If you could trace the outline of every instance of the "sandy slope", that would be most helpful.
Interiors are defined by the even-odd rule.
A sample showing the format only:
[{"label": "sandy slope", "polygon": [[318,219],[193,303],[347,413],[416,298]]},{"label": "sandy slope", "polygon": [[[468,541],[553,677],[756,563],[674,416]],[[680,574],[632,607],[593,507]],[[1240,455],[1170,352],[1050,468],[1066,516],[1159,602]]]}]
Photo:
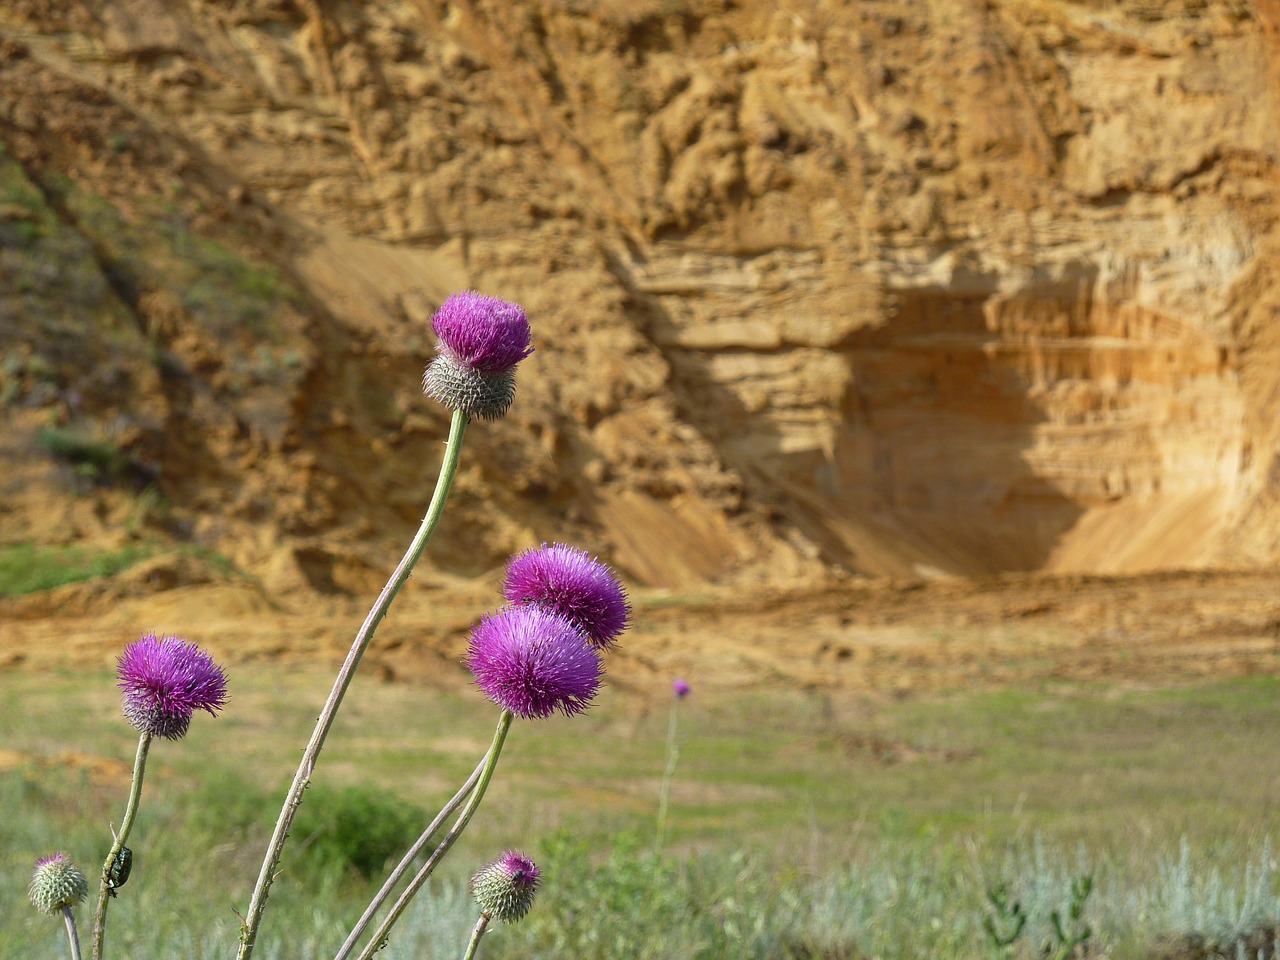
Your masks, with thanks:
[{"label": "sandy slope", "polygon": [[[609,683],[622,694],[661,695],[675,676],[686,677],[708,691],[776,684],[837,694],[905,695],[1051,681],[1162,683],[1280,671],[1280,574],[1191,572],[1128,577],[1009,577],[978,582],[851,582],[809,590],[639,594],[634,627],[608,659]],[[339,664],[366,610],[362,600],[269,597],[255,584],[221,581],[152,592],[172,568],[170,560],[147,563],[116,581],[66,587],[42,596],[0,602],[2,667],[40,670],[60,666],[110,668],[121,649],[147,628],[189,636],[234,664]],[[469,681],[461,662],[468,629],[482,613],[496,605],[496,585],[487,579],[466,584],[419,577],[410,583],[379,632],[362,668],[374,676],[452,689]]]},{"label": "sandy slope", "polygon": [[470,286],[521,301],[533,317],[536,345],[508,420],[472,431],[452,505],[422,574],[454,618],[442,633],[415,605],[387,627],[375,661],[391,676],[446,677],[490,572],[515,550],[544,539],[581,543],[615,563],[637,587],[711,599],[648,608],[618,681],[641,685],[694,665],[732,684],[783,675],[801,683],[894,690],[1029,676],[1264,670],[1271,658],[1271,571],[1280,559],[1280,317],[1276,95],[1280,90],[1280,5],[1274,0],[932,0],[928,2],[424,0],[222,0],[215,2],[8,0],[0,9],[0,544],[183,545],[223,555],[257,584],[225,582],[203,569],[146,565],[115,584],[0,604],[0,656],[13,663],[98,662],[145,625],[206,632],[236,657],[336,655],[428,501],[448,419],[417,392],[435,308],[449,291]]}]

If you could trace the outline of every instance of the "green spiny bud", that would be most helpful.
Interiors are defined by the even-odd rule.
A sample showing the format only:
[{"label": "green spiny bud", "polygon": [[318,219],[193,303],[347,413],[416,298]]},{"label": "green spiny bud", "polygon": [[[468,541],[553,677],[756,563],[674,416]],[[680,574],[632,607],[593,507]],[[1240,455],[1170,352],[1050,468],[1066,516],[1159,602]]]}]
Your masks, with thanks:
[{"label": "green spiny bud", "polygon": [[86,878],[66,853],[58,852],[37,861],[29,889],[29,895],[32,905],[44,913],[53,914],[83,901],[89,892]]},{"label": "green spiny bud", "polygon": [[484,914],[493,919],[510,923],[520,920],[531,908],[540,878],[540,872],[536,865],[525,855],[516,851],[508,851],[500,857],[481,868],[470,881],[471,892]]},{"label": "green spiny bud", "polygon": [[514,370],[483,371],[475,369],[460,361],[444,347],[439,354],[427,367],[423,381],[423,392],[452,409],[460,410],[470,417],[492,421],[503,417],[513,401],[515,392]]}]

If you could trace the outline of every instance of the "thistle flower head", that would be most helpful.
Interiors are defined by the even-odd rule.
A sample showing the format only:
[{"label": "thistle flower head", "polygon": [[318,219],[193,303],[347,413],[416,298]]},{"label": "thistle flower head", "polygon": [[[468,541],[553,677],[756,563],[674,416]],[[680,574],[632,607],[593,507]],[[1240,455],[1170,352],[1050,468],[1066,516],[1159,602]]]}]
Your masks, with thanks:
[{"label": "thistle flower head", "polygon": [[471,879],[469,885],[474,898],[484,913],[492,919],[510,923],[520,920],[531,908],[540,879],[540,870],[523,852],[509,851],[480,869]]},{"label": "thistle flower head", "polygon": [[678,699],[682,699],[688,695],[691,691],[690,685],[684,680],[678,678],[673,681],[672,686],[673,693]]},{"label": "thistle flower head", "polygon": [[53,914],[82,902],[88,894],[88,881],[68,854],[60,851],[37,860],[29,888],[29,898],[34,907],[44,913]]},{"label": "thistle flower head", "polygon": [[464,291],[448,297],[433,318],[432,326],[443,347],[448,349],[459,361],[478,370],[493,372],[512,368],[532,352],[529,322],[524,311],[519,305],[470,291]]},{"label": "thistle flower head", "polygon": [[586,551],[561,544],[544,545],[515,556],[508,565],[504,585],[504,596],[511,604],[534,604],[559,614],[578,626],[593,645],[603,649],[612,646],[629,622],[631,609],[622,586],[610,567],[592,558]]},{"label": "thistle flower head", "polygon": [[226,676],[209,655],[194,644],[173,636],[158,637],[148,634],[129,646],[118,660],[118,686],[122,689],[123,714],[138,731],[176,741],[185,735],[194,711],[201,708],[213,715],[226,703]]},{"label": "thistle flower head", "polygon": [[465,290],[450,296],[435,314],[431,325],[439,340],[438,356],[427,366],[423,381],[423,390],[438,401],[469,416],[492,420],[503,417],[514,397],[514,370],[517,364],[532,352],[529,323],[523,309],[519,305]]},{"label": "thistle flower head", "polygon": [[466,661],[478,685],[488,698],[523,719],[544,718],[558,710],[567,716],[585,711],[598,690],[602,669],[599,656],[573,624],[559,615],[536,606],[507,607],[483,619],[472,631]]}]

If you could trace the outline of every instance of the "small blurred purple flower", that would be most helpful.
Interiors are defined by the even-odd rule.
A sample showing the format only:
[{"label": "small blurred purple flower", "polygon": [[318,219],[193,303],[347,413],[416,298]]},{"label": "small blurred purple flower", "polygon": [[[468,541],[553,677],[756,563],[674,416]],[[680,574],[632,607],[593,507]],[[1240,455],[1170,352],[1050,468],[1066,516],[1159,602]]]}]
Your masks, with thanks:
[{"label": "small blurred purple flower", "polygon": [[122,689],[123,714],[138,731],[169,739],[181,739],[186,733],[194,711],[201,708],[213,715],[226,704],[227,695],[225,674],[209,655],[194,644],[173,636],[158,638],[153,634],[148,634],[129,646],[118,660],[118,686]]},{"label": "small blurred purple flower", "polygon": [[602,672],[599,656],[575,626],[563,617],[536,606],[507,607],[484,618],[472,631],[466,662],[482,691],[494,702],[522,718],[545,718],[557,710],[568,716],[585,711],[598,689]]},{"label": "small blurred purple flower", "polygon": [[532,905],[541,874],[539,868],[523,853],[512,850],[485,865],[471,878],[469,886],[477,903],[490,918],[509,923],[517,921],[525,915]]},{"label": "small blurred purple flower", "polygon": [[675,679],[672,684],[672,689],[674,694],[678,699],[682,699],[688,695],[691,691],[690,685],[683,679]]},{"label": "small blurred purple flower", "polygon": [[469,291],[451,295],[435,314],[431,325],[439,340],[438,355],[427,367],[423,380],[423,389],[429,395],[453,409],[488,420],[498,419],[505,414],[515,396],[514,368],[532,352],[530,327],[524,311],[519,305]]},{"label": "small blurred purple flower", "polygon": [[610,567],[594,559],[584,550],[557,543],[528,550],[516,556],[509,562],[504,583],[504,597],[516,605],[533,604],[560,614],[581,629],[594,646],[603,649],[611,647],[628,624],[631,611],[623,587]]}]

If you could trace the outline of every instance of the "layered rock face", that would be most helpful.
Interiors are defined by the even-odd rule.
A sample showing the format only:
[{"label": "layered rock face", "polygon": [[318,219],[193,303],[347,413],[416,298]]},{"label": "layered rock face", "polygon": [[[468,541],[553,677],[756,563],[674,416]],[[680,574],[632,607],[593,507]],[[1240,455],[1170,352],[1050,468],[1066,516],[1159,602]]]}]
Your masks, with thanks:
[{"label": "layered rock face", "polygon": [[[17,0],[0,11],[0,132],[13,173],[42,199],[0,215],[31,224],[101,295],[76,297],[38,277],[7,303],[14,450],[58,393],[39,394],[28,367],[37,356],[65,395],[80,357],[64,346],[68,324],[121,373],[84,389],[74,416],[87,423],[127,422],[123,445],[149,465],[175,513],[168,528],[230,553],[244,566],[327,590],[358,584],[426,503],[445,419],[414,394],[415,372],[430,354],[429,314],[449,291],[469,286],[525,304],[538,339],[510,419],[477,437],[439,557],[477,573],[532,539],[578,539],[648,585],[812,579],[834,569],[892,577],[1269,565],[1280,559],[1280,293],[1276,280],[1280,4],[1222,0],[866,0],[856,3],[739,0],[311,2],[107,0],[94,12],[56,0]],[[35,500],[15,489],[4,535],[87,536],[125,510],[102,488]],[[226,319],[226,303],[258,292],[265,320]],[[192,298],[192,287],[225,274],[227,293]],[[26,476],[57,483],[32,455]]]}]

